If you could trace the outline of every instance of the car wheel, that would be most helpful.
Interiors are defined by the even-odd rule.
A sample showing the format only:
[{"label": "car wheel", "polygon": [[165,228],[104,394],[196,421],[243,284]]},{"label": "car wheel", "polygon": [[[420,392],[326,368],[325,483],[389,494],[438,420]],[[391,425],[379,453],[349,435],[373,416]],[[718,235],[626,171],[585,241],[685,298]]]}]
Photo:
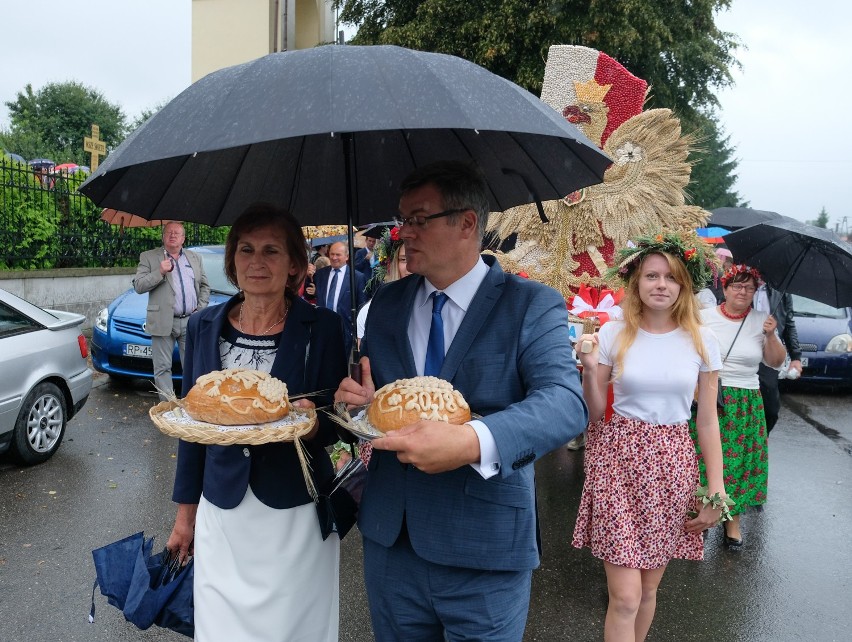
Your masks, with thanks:
[{"label": "car wheel", "polygon": [[27,395],[16,422],[13,440],[13,450],[18,460],[25,464],[36,464],[46,461],[56,452],[63,438],[68,419],[65,399],[59,388],[54,383],[44,382],[37,386]]}]

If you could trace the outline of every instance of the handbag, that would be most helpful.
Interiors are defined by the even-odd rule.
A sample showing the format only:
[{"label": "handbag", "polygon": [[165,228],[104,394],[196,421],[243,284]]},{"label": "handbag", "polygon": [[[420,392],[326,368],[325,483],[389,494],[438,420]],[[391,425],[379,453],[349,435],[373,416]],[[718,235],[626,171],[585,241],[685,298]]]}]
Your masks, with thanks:
[{"label": "handbag", "polygon": [[[723,392],[720,380],[717,386],[717,396],[716,403],[718,412],[722,412],[725,405]],[[743,318],[735,336],[725,356],[722,361],[723,366],[729,356],[748,315],[748,313]]]}]

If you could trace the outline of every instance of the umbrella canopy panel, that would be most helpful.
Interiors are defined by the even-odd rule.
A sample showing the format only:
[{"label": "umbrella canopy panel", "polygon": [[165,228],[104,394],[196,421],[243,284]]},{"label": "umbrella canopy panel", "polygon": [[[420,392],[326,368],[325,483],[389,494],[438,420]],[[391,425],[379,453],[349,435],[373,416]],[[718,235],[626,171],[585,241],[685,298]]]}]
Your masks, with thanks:
[{"label": "umbrella canopy panel", "polygon": [[779,291],[796,294],[836,307],[852,306],[852,245],[843,241],[832,231],[809,225],[793,219],[779,216],[778,220],[761,223],[725,235],[725,242],[737,263],[745,263],[760,270],[767,282]]},{"label": "umbrella canopy panel", "polygon": [[150,220],[131,214],[113,209],[105,208],[102,212],[100,219],[111,224],[118,225],[123,228],[138,227],[154,227],[162,225],[165,221],[159,220]]},{"label": "umbrella canopy panel", "polygon": [[[397,208],[399,182],[415,168],[437,160],[475,160],[485,172],[491,192],[492,209],[497,211],[535,200],[552,200],[599,181],[611,161],[578,130],[532,94],[474,64],[456,57],[389,46],[327,46],[275,54],[213,73],[193,84],[133,133],[112,153],[80,190],[97,203],[150,218],[177,218],[214,225],[229,225],[251,202],[266,201],[288,208],[304,224],[352,223],[361,224],[387,220]],[[347,221],[347,197],[353,199],[353,218]]]},{"label": "umbrella canopy panel", "polygon": [[724,207],[711,210],[711,216],[707,223],[708,226],[715,226],[724,228],[728,230],[736,230],[756,224],[768,221],[781,219],[783,217],[775,212],[739,207]]}]

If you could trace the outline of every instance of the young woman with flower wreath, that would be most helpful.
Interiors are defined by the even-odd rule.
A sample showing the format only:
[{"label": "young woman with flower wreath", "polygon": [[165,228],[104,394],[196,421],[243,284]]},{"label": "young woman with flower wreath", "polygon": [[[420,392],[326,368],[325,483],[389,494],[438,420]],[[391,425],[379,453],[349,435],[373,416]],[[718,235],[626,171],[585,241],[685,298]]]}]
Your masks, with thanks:
[{"label": "young woman with flower wreath", "polygon": [[[373,271],[373,276],[367,284],[367,290],[375,292],[382,284],[398,280],[409,275],[406,265],[405,249],[402,241],[399,236],[399,228],[395,226],[384,230],[374,249],[378,263]],[[360,309],[356,320],[357,338],[359,343],[364,334],[367,316],[372,298]]]},{"label": "young woman with flower wreath", "polygon": [[[761,505],[766,502],[768,475],[767,431],[758,373],[761,361],[774,368],[782,365],[787,351],[775,332],[777,321],[772,315],[752,309],[753,294],[762,283],[761,274],[754,268],[739,264],[731,266],[721,278],[724,300],[720,305],[700,311],[703,323],[713,331],[718,340],[723,361],[720,377],[724,407],[718,411],[723,451],[723,479],[726,489],[737,505],[731,510],[732,520],[725,523],[725,543],[735,549],[743,544],[739,517],[747,506]],[[696,440],[700,472],[704,480],[706,471],[701,442]],[[692,429],[694,438],[696,434],[693,421]]]},{"label": "young woman with flower wreath", "polygon": [[[587,547],[605,563],[609,597],[604,636],[605,640],[644,640],[656,610],[656,591],[670,558],[703,559],[702,531],[718,523],[727,511],[722,475],[722,457],[715,403],[718,371],[722,368],[719,346],[711,332],[701,326],[695,294],[719,267],[711,248],[693,233],[664,232],[637,240],[635,246],[621,250],[613,272],[625,280],[624,319],[606,323],[597,334],[580,336],[578,354],[583,366],[583,389],[590,420],[584,465],[586,477],[573,540],[575,548]],[[697,431],[708,473],[709,487],[697,492],[698,462],[687,424],[696,387],[698,391]],[[613,418],[604,421],[607,386],[614,385]],[[695,500],[703,496],[703,506]]]}]

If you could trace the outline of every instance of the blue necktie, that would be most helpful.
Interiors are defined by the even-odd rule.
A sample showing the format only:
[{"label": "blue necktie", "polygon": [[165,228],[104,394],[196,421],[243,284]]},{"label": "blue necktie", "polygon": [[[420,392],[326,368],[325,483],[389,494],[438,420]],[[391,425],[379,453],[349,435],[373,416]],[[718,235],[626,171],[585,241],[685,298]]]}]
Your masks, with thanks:
[{"label": "blue necktie", "polygon": [[334,311],[335,311],[334,298],[338,280],[339,272],[339,267],[333,270],[334,273],[330,283],[329,289],[327,293],[326,307]]},{"label": "blue necktie", "polygon": [[442,309],[449,297],[444,293],[433,292],[430,296],[433,300],[432,321],[428,340],[424,371],[424,376],[438,376],[440,372],[444,359],[445,353],[443,320],[441,314]]}]

